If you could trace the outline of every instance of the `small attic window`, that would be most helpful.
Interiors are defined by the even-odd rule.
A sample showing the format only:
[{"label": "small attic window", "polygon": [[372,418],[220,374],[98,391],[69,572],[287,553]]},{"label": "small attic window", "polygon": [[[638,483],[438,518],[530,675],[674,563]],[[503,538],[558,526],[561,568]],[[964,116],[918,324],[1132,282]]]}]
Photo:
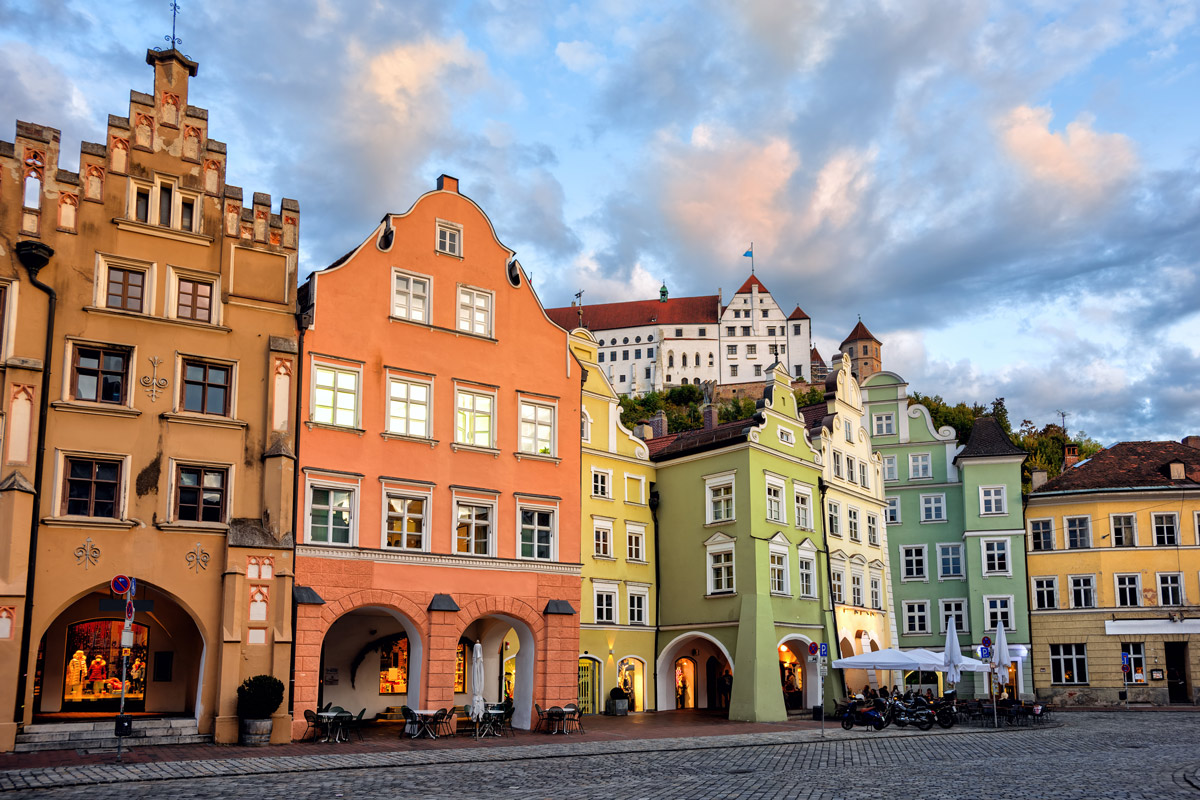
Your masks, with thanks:
[{"label": "small attic window", "polygon": [[1170,480],[1185,480],[1185,475],[1184,464],[1180,461],[1173,461],[1168,463],[1169,471]]},{"label": "small attic window", "polygon": [[454,256],[461,257],[461,236],[462,232],[461,227],[451,223],[439,222],[437,226],[437,241],[436,248],[438,252]]},{"label": "small attic window", "polygon": [[507,276],[510,283],[513,287],[520,287],[520,266],[515,258],[510,260],[507,266]]}]

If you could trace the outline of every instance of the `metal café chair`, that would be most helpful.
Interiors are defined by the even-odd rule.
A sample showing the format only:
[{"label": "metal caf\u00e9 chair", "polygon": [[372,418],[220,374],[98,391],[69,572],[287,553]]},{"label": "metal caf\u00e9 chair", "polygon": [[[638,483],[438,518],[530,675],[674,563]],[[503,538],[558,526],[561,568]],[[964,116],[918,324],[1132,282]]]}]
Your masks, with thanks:
[{"label": "metal caf\u00e9 chair", "polygon": [[580,713],[577,705],[573,703],[564,706],[564,732],[569,733],[572,729],[582,734],[586,732],[583,727]]}]

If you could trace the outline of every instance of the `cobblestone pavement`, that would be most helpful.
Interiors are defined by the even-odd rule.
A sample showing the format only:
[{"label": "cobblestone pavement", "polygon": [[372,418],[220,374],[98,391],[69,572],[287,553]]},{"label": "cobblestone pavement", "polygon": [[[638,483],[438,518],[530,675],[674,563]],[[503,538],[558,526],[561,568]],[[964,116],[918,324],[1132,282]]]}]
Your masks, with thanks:
[{"label": "cobblestone pavement", "polygon": [[481,795],[490,798],[802,798],[830,800],[837,798],[1005,799],[1056,798],[1200,798],[1199,715],[1080,713],[1058,715],[1059,725],[995,731],[957,728],[949,732],[886,731],[882,733],[829,731],[825,741],[811,731],[648,741],[606,742],[412,752],[327,754],[127,765],[92,765],[0,772],[0,786],[8,795],[37,798],[190,798],[199,797],[307,800],[357,800],[361,798],[458,798]]}]

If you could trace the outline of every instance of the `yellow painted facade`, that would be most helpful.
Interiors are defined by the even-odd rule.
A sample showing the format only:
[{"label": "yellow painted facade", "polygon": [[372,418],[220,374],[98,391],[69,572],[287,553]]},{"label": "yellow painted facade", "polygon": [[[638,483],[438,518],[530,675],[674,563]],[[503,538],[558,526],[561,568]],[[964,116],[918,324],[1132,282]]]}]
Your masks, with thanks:
[{"label": "yellow painted facade", "polygon": [[629,711],[655,710],[653,682],[656,612],[654,517],[650,506],[655,473],[646,444],[621,424],[618,396],[597,362],[597,342],[588,331],[579,328],[570,334],[570,349],[587,373],[582,389],[581,550],[583,584],[580,601],[580,708],[586,713],[604,712],[610,690],[619,685],[629,693]]}]

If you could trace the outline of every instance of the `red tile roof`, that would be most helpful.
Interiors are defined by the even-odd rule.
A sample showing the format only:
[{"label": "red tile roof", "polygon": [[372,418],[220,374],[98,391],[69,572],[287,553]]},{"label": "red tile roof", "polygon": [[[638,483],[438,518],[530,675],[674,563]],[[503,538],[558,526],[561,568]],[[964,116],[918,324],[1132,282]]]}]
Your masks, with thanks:
[{"label": "red tile roof", "polygon": [[850,342],[862,340],[868,340],[880,343],[866,328],[860,320],[850,334],[841,344],[844,345]]},{"label": "red tile roof", "polygon": [[824,364],[824,359],[820,354],[816,347],[812,347],[810,351],[810,362],[819,362]]},{"label": "red tile roof", "polygon": [[752,287],[756,285],[760,292],[769,293],[769,291],[761,281],[752,273],[741,287],[735,294],[751,293]]},{"label": "red tile roof", "polygon": [[807,315],[798,305],[794,311],[790,314],[788,318],[789,320],[810,319],[809,315]]},{"label": "red tile roof", "polygon": [[802,407],[798,409],[799,414],[803,417],[806,429],[811,431],[820,427],[822,422],[828,414],[828,408],[826,402]]},{"label": "red tile roof", "polygon": [[[667,445],[651,452],[651,458],[667,459],[691,452],[698,452],[746,440],[749,429],[761,421],[756,417],[719,424],[715,428],[684,431],[669,435],[675,438]],[[670,437],[660,437],[665,440]]]},{"label": "red tile roof", "polygon": [[691,324],[718,323],[719,296],[709,296],[674,298],[666,301],[652,300],[631,301],[583,306],[572,306],[546,309],[547,314],[556,324],[568,330],[581,327],[594,331],[651,325]]},{"label": "red tile roof", "polygon": [[[1051,492],[1114,489],[1129,487],[1159,487],[1163,486],[1195,488],[1200,486],[1200,449],[1175,442],[1142,442],[1121,442],[1079,463],[1031,493],[1037,495]],[[1184,466],[1184,480],[1171,480],[1169,463],[1180,460]]]},{"label": "red tile roof", "polygon": [[652,459],[660,452],[677,439],[680,434],[678,433],[670,433],[660,437],[645,441],[649,451],[649,457]]}]

